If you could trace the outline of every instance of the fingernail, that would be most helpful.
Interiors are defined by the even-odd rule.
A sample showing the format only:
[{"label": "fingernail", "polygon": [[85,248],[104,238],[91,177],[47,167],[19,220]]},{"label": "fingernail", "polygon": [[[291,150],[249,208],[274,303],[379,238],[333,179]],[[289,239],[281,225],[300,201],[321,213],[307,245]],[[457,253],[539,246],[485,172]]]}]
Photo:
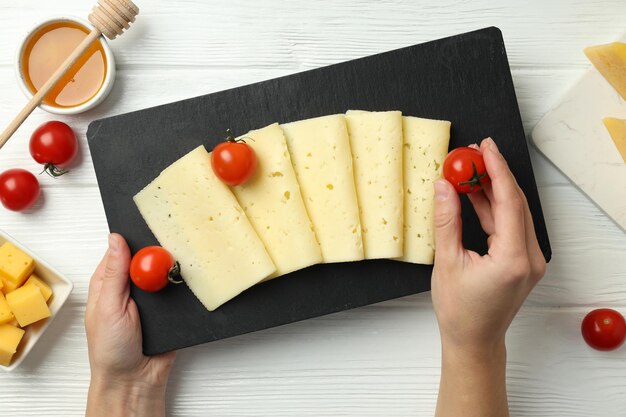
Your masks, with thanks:
[{"label": "fingernail", "polygon": [[450,194],[450,189],[444,181],[445,180],[437,180],[434,185],[435,187],[435,193],[436,199],[440,201],[444,201],[448,199]]},{"label": "fingernail", "polygon": [[485,139],[485,140],[487,144],[490,149],[497,153],[499,153],[499,150],[495,142],[491,137],[489,137]]},{"label": "fingernail", "polygon": [[470,144],[469,147],[475,149],[479,149],[479,148],[478,144],[477,144],[473,143],[475,144]]},{"label": "fingernail", "polygon": [[119,247],[119,244],[117,240],[113,234],[110,234],[108,238],[109,249],[111,252],[112,253],[116,253]]}]

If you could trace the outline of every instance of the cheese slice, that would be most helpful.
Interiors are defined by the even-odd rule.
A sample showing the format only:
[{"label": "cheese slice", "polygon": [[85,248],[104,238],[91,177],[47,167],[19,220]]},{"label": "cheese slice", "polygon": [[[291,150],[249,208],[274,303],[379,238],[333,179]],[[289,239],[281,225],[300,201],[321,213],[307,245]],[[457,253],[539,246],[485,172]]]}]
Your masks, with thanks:
[{"label": "cheese slice", "polygon": [[405,116],[403,121],[404,189],[404,253],[400,260],[413,263],[428,264],[434,264],[434,181],[441,177],[441,168],[448,151],[451,122]]},{"label": "cheese slice", "polygon": [[292,165],[285,138],[282,129],[276,123],[261,129],[252,131],[242,138],[255,152],[258,162],[255,174],[246,184],[231,188],[254,228],[264,244],[276,267],[276,271],[271,277],[280,276],[322,262],[322,254],[305,207],[298,182]]},{"label": "cheese slice", "polygon": [[354,167],[354,173],[362,227],[365,258],[369,259],[384,258],[395,258],[403,255],[403,194],[402,115],[400,111],[377,112],[348,111],[346,116]]},{"label": "cheese slice", "polygon": [[608,117],[603,120],[605,126],[609,132],[611,137],[626,164],[626,120],[613,118]]},{"label": "cheese slice", "polygon": [[603,76],[618,92],[626,101],[626,43],[615,42],[610,44],[589,47],[584,50],[587,57]]},{"label": "cheese slice", "polygon": [[142,216],[161,245],[172,253],[181,265],[182,276],[191,290],[210,312],[276,271],[275,267],[265,248],[230,189],[215,176],[210,163],[210,155],[202,145],[174,163],[133,198]]},{"label": "cheese slice", "polygon": [[353,174],[353,168],[348,135],[344,115],[330,115],[281,125],[286,137],[289,150],[307,211],[313,223],[316,236],[321,248],[323,261],[327,263],[338,262],[357,261],[363,259],[363,250],[357,200]]}]

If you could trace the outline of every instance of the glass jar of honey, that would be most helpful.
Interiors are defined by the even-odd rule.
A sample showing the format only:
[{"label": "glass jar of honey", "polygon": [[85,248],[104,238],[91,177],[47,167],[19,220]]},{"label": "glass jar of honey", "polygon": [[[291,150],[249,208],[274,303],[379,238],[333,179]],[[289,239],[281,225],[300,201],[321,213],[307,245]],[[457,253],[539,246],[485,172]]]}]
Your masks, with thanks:
[{"label": "glass jar of honey", "polygon": [[[16,64],[16,71],[19,83],[25,95],[29,98],[42,86],[89,33],[93,28],[90,23],[81,19],[65,17],[45,20],[28,33],[18,49]],[[46,96],[39,107],[49,112],[59,114],[77,114],[90,109],[103,101],[111,90],[115,74],[114,57],[105,39],[101,36],[87,51]]]}]

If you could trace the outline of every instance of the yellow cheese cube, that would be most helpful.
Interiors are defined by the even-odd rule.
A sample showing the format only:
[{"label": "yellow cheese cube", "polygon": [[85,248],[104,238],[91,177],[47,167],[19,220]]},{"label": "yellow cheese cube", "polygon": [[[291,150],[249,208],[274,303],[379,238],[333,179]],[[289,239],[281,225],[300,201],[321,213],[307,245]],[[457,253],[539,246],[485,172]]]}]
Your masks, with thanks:
[{"label": "yellow cheese cube", "polygon": [[24,330],[7,324],[2,324],[0,327],[0,365],[9,366],[13,356],[16,352],[19,344],[25,332]]},{"label": "yellow cheese cube", "polygon": [[44,282],[38,277],[34,274],[30,276],[30,277],[24,284],[23,286],[33,285],[38,287],[40,290],[46,301],[46,302],[49,300],[53,293],[52,289]]},{"label": "yellow cheese cube", "polygon": [[8,324],[12,326],[20,328],[19,324],[15,318],[13,320],[6,324]]},{"label": "yellow cheese cube", "polygon": [[11,293],[7,294],[6,299],[20,326],[24,327],[30,324],[51,316],[49,309],[39,287],[32,285],[23,287],[19,288]]},{"label": "yellow cheese cube", "polygon": [[604,77],[618,92],[626,100],[626,43],[615,42],[610,44],[589,47],[584,50],[585,54],[592,63]]},{"label": "yellow cheese cube", "polygon": [[626,163],[626,120],[613,118],[608,117],[603,120],[605,126],[609,132],[613,140],[625,163]]},{"label": "yellow cheese cube", "polygon": [[5,295],[13,291],[19,287],[19,286],[11,281],[5,280],[5,278],[0,277],[0,280],[3,284],[1,291]]},{"label": "yellow cheese cube", "polygon": [[2,324],[10,322],[14,319],[14,316],[6,300],[4,295],[0,292],[0,324]]},{"label": "yellow cheese cube", "polygon": [[0,290],[2,290],[4,286],[3,281],[4,280],[0,279]]},{"label": "yellow cheese cube", "polygon": [[[24,252],[17,248],[9,242],[5,242],[0,248],[0,275],[4,280],[5,287],[9,283],[14,285],[16,288],[22,285],[27,278],[31,275],[34,270],[35,266],[34,260]],[[3,291],[7,293],[11,291]]]}]

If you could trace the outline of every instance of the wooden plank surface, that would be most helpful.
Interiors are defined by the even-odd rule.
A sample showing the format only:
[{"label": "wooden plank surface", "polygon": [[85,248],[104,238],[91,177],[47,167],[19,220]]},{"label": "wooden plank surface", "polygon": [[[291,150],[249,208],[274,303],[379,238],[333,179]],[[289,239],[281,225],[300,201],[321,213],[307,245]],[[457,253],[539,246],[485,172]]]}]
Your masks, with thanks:
[{"label": "wooden plank surface", "polygon": [[[410,0],[289,2],[239,0],[228,2],[142,0],[137,27],[112,44],[120,69],[114,91],[103,105],[84,115],[62,118],[75,127],[80,136],[82,159],[71,175],[57,180],[41,177],[46,198],[31,214],[15,214],[0,209],[0,226],[69,276],[77,285],[66,307],[20,370],[12,374],[0,373],[1,416],[83,416],[89,375],[83,318],[88,279],[106,245],[106,224],[84,136],[89,120],[228,88],[491,25],[499,26],[504,33],[525,128],[527,132],[588,66],[581,51],[584,46],[611,41],[622,33],[626,4],[620,0],[590,2],[579,0],[531,1],[445,0],[436,3]],[[173,416],[418,416],[433,414],[439,373],[439,339],[428,293],[181,351],[168,389],[168,409]],[[588,309],[607,306],[626,311],[626,236],[542,157],[530,149],[554,253],[548,272],[516,319],[509,336],[509,391],[513,416],[623,416],[626,405],[626,349],[612,353],[592,352],[580,339],[578,326]],[[41,18],[61,14],[86,15],[90,6],[82,0],[25,1],[0,3],[0,124],[5,124],[25,101],[14,80],[12,64],[19,37]],[[37,168],[26,149],[29,134],[41,123],[54,118],[38,109],[0,154],[0,167]]]}]

